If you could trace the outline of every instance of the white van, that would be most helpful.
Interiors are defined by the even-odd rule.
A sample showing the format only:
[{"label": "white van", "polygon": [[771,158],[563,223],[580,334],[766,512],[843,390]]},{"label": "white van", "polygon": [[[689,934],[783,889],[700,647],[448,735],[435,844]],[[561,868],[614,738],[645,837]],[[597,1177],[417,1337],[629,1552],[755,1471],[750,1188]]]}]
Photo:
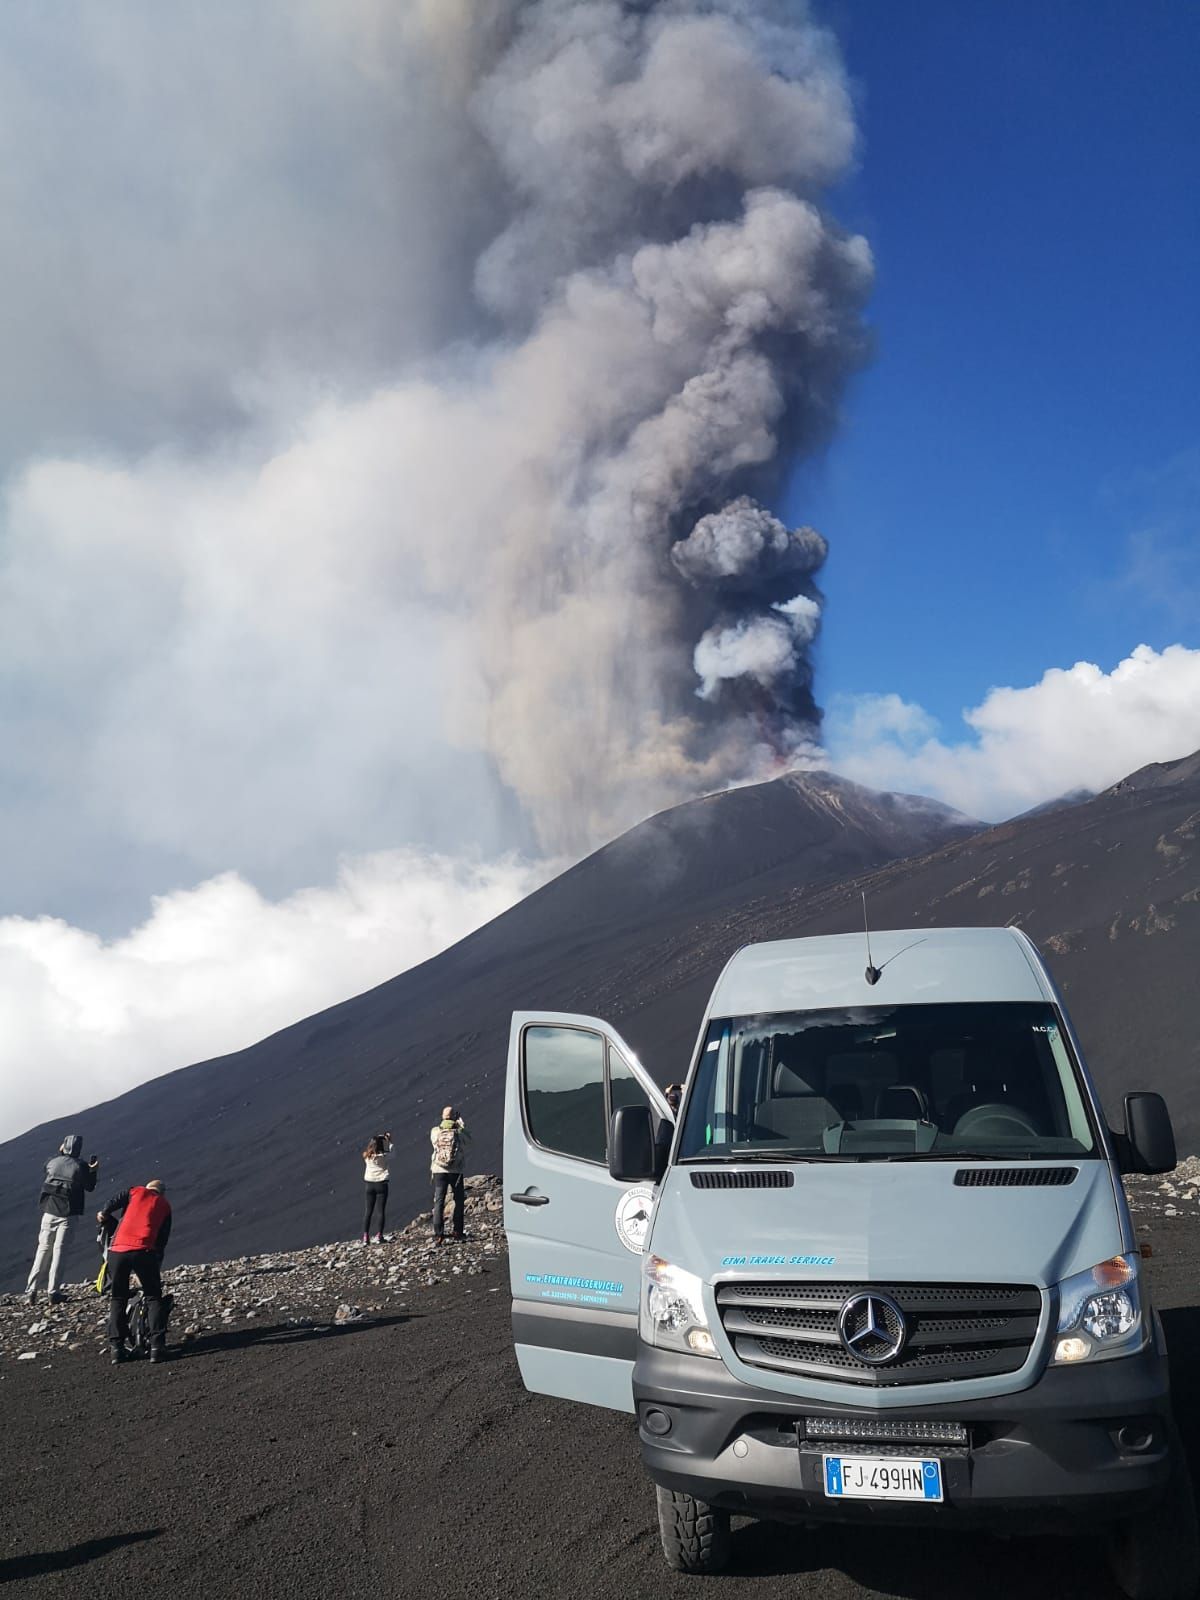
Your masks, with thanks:
[{"label": "white van", "polygon": [[1167,1108],[1156,1094],[1127,1095],[1125,1133],[1108,1129],[1061,999],[1034,945],[1015,929],[914,930],[872,934],[873,966],[861,934],[747,946],[726,965],[707,1004],[675,1128],[663,1095],[611,1027],[589,1016],[523,1012],[513,1017],[507,1079],[504,1186],[517,1362],[529,1390],[635,1413],[644,1464],[655,1483],[665,1557],[679,1571],[715,1572],[727,1561],[731,1513],[796,1522],[891,1520],[930,1529],[984,1526],[1008,1533],[1102,1527],[1117,1581],[1131,1600],[1181,1600],[1198,1586],[1196,1523],[1187,1469],[1172,1421],[1162,1325],[1150,1305],[1119,1174],[1171,1169],[1176,1156]]}]

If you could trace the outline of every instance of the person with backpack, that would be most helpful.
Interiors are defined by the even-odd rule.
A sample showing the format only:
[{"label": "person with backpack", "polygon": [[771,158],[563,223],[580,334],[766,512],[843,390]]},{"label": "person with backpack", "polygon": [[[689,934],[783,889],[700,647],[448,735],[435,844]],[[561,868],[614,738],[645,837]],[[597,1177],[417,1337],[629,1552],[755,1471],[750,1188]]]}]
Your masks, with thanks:
[{"label": "person with backpack", "polygon": [[[373,1239],[378,1245],[383,1243],[389,1183],[389,1164],[393,1146],[390,1133],[374,1134],[363,1151],[364,1167],[365,1199],[362,1229],[362,1244],[366,1245]],[[376,1205],[378,1205],[378,1229],[372,1236],[372,1222]]]},{"label": "person with backpack", "polygon": [[166,1330],[161,1278],[161,1263],[171,1230],[172,1214],[161,1178],[114,1195],[96,1218],[103,1225],[113,1230],[108,1249],[108,1275],[110,1298],[108,1338],[112,1363],[125,1361],[131,1274],[136,1273],[144,1294],[150,1343],[149,1358],[153,1364],[165,1359]]},{"label": "person with backpack", "polygon": [[44,1265],[48,1262],[48,1299],[57,1305],[64,1297],[59,1288],[63,1250],[72,1220],[83,1213],[85,1193],[95,1188],[100,1162],[93,1156],[86,1164],[80,1159],[83,1143],[81,1135],[69,1134],[63,1140],[58,1153],[46,1163],[39,1202],[42,1214],[37,1249],[26,1287],[26,1297],[30,1305],[37,1303],[38,1281]]},{"label": "person with backpack", "polygon": [[431,1130],[433,1202],[432,1212],[433,1238],[437,1244],[445,1243],[444,1220],[445,1204],[448,1190],[453,1197],[452,1237],[456,1240],[464,1239],[465,1176],[465,1146],[469,1137],[463,1120],[452,1106],[445,1106],[439,1124]]}]

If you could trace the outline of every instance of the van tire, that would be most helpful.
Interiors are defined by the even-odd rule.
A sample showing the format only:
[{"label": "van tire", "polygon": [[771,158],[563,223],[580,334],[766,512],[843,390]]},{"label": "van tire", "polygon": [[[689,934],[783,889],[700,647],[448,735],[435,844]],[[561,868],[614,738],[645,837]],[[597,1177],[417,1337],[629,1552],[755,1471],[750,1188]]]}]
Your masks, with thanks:
[{"label": "van tire", "polygon": [[1189,1470],[1178,1436],[1172,1431],[1173,1472],[1162,1500],[1148,1510],[1118,1525],[1109,1541],[1109,1566],[1118,1588],[1130,1600],[1194,1600],[1200,1586],[1200,1541],[1197,1529],[1197,1516]]},{"label": "van tire", "polygon": [[658,1517],[661,1542],[667,1563],[675,1571],[694,1574],[711,1574],[723,1571],[728,1563],[730,1551],[730,1514],[689,1496],[656,1486]]}]

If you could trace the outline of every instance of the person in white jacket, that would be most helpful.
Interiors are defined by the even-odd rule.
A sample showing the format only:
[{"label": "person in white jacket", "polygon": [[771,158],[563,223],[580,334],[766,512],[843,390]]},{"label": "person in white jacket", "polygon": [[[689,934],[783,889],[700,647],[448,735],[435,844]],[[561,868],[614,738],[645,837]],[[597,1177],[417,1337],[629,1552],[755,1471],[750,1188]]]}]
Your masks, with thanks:
[{"label": "person in white jacket", "polygon": [[[389,1184],[389,1164],[393,1146],[390,1132],[372,1136],[363,1152],[365,1193],[362,1239],[364,1246],[373,1240],[377,1244],[383,1242]],[[376,1232],[371,1233],[375,1207],[378,1206],[378,1220]]]}]

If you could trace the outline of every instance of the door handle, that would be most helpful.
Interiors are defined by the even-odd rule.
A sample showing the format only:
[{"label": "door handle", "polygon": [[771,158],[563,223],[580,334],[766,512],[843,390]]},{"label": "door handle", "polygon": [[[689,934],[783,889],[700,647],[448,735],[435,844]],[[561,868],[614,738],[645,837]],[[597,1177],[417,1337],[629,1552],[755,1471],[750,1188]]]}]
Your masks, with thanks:
[{"label": "door handle", "polygon": [[514,1193],[510,1195],[510,1200],[522,1204],[534,1206],[542,1206],[548,1204],[550,1197],[535,1191],[528,1191],[520,1193]]}]

